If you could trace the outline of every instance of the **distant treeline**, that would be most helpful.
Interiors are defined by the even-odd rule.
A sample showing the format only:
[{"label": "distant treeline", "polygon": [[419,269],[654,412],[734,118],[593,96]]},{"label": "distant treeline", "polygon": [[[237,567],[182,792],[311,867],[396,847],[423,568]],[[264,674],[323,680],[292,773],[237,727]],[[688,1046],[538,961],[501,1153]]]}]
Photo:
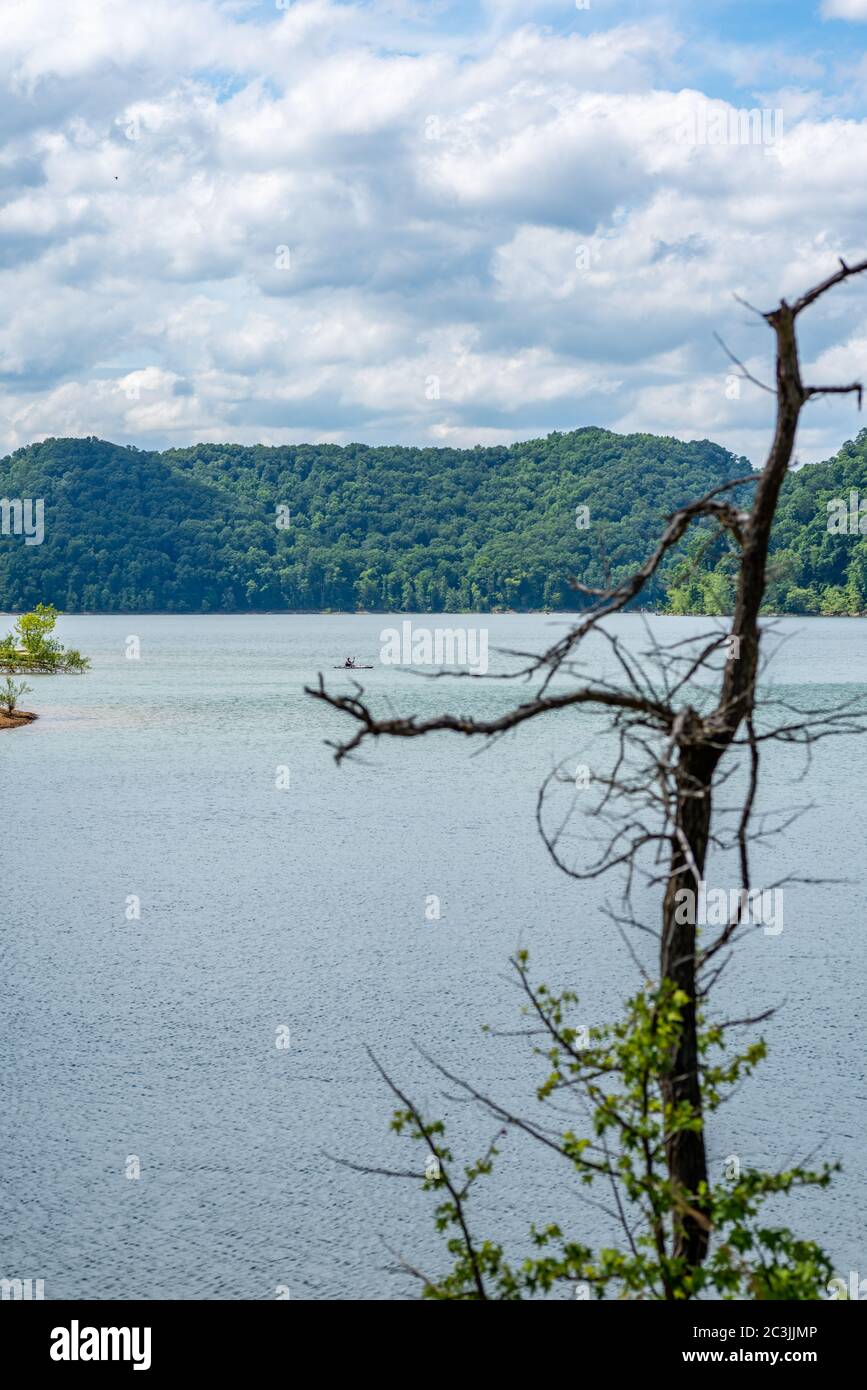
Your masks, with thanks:
[{"label": "distant treeline", "polygon": [[[90,439],[53,439],[22,449],[0,462],[0,498],[45,500],[44,541],[32,545],[16,534],[0,535],[0,608],[18,611],[45,601],[67,612],[312,610],[473,611],[581,608],[587,601],[569,585],[570,576],[597,587],[627,575],[648,556],[665,514],[723,481],[750,473],[749,463],[717,445],[585,428],[507,447],[459,449],[317,445],[277,446],[202,445],[156,453]],[[867,430],[835,460],[803,468],[786,483],[774,535],[775,574],[768,605],[778,612],[856,612],[867,608],[867,536],[828,534],[826,501],[862,486],[867,500]],[[734,564],[726,538],[704,523],[683,550],[671,555],[641,596],[641,607],[678,611],[727,612]],[[750,485],[734,494],[748,507]]]}]

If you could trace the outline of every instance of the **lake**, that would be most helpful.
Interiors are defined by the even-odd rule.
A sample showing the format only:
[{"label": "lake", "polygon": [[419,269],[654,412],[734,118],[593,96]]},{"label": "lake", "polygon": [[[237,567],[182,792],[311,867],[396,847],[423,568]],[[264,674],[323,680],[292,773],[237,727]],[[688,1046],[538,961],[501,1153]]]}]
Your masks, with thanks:
[{"label": "lake", "polygon": [[[495,1132],[422,1058],[416,1043],[486,1091],[535,1115],[538,1073],[521,1039],[484,1036],[481,1024],[520,1028],[519,1001],[506,964],[517,944],[528,947],[537,978],[577,989],[590,1024],[609,1018],[640,981],[627,946],[599,910],[617,897],[618,882],[572,882],[551,864],[533,823],[538,783],[562,759],[603,766],[611,745],[598,715],[568,710],[533,722],[486,752],[456,735],[368,744],[361,761],[337,766],[324,742],[350,726],[302,691],[321,669],[337,689],[348,685],[336,666],[348,652],[375,665],[360,676],[376,709],[493,713],[528,689],[449,677],[434,682],[379,662],[380,630],[404,620],[377,615],[147,616],[63,617],[58,636],[94,659],[86,676],[32,677],[22,705],[40,713],[35,725],[0,734],[6,812],[0,970],[5,984],[0,1275],[45,1280],[46,1298],[246,1298],[383,1299],[416,1296],[394,1252],[432,1273],[445,1267],[431,1219],[432,1200],[412,1183],[352,1172],[328,1155],[376,1166],[423,1169],[419,1147],[388,1133],[392,1102],[364,1047],[422,1104],[447,1119],[454,1152],[471,1159]],[[867,1266],[861,1198],[867,1174],[863,1129],[866,950],[864,879],[867,743],[849,737],[820,743],[807,781],[797,749],[766,749],[762,807],[814,806],[756,862],[758,883],[803,873],[846,881],[786,888],[785,930],[744,940],[715,995],[719,1014],[737,1017],[780,1006],[766,1026],[771,1056],[712,1122],[710,1157],[778,1167],[807,1157],[841,1159],[845,1169],[829,1190],[782,1202],[780,1217],[825,1244],[842,1272]],[[606,1214],[585,1202],[563,1164],[513,1135],[476,1209],[475,1228],[524,1251],[528,1222],[558,1219],[591,1243],[612,1235]],[[813,704],[867,694],[867,626],[854,620],[784,619],[772,678],[787,697]],[[493,647],[537,651],[565,630],[562,616],[418,617],[419,625],[486,627]],[[710,619],[652,619],[665,638],[707,630]],[[609,623],[629,644],[642,644],[641,620],[627,615]],[[589,651],[599,670],[611,672],[609,649],[599,640]],[[633,948],[652,968],[654,943],[640,933]],[[441,899],[440,920],[425,918],[429,894]],[[642,901],[652,925],[659,911],[652,894]],[[140,640],[139,659],[125,656],[128,637]]]}]

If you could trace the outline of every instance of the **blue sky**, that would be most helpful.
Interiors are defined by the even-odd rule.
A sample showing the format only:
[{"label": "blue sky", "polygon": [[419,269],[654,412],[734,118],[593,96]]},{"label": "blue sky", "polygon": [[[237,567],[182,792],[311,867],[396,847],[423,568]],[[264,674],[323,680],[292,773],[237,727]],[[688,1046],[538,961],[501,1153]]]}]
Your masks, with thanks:
[{"label": "blue sky", "polygon": [[[770,371],[768,332],[736,303],[734,292],[768,307],[847,257],[867,254],[867,0],[666,2],[502,0],[497,3],[224,3],[202,0],[6,0],[0,50],[0,264],[0,447],[5,451],[49,435],[92,434],[154,448],[205,440],[281,442],[320,440],[469,445],[513,440],[589,424],[716,440],[759,461],[768,442],[769,398],[734,379],[715,332],[760,376]],[[849,286],[804,325],[805,372],[823,383],[867,374],[867,287]],[[849,399],[811,406],[798,443],[801,460],[826,457],[861,426]]]}]

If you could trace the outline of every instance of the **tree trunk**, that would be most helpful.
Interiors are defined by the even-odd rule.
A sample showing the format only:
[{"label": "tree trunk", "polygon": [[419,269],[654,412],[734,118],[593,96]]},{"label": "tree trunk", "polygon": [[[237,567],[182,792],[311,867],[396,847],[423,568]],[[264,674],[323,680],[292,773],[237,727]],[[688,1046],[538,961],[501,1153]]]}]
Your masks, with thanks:
[{"label": "tree trunk", "polygon": [[[664,1101],[672,1106],[687,1102],[696,1115],[702,1116],[696,1017],[696,914],[681,910],[679,916],[692,916],[692,921],[677,922],[678,892],[689,889],[697,903],[699,881],[703,878],[711,815],[711,782],[717,754],[702,738],[700,718],[690,709],[682,725],[680,757],[676,770],[677,807],[670,873],[663,906],[663,926],[660,955],[660,976],[673,982],[689,999],[683,1010],[683,1024],[670,1075],[663,1080]],[[669,1176],[683,1197],[685,1209],[674,1212],[673,1254],[695,1267],[706,1257],[710,1227],[701,1216],[701,1201],[695,1194],[708,1177],[703,1123],[699,1130],[676,1133],[667,1140],[666,1153]]]},{"label": "tree trunk", "polygon": [[[774,442],[758,485],[742,555],[731,631],[739,640],[726,665],[719,705],[706,722],[692,709],[685,710],[677,733],[679,760],[676,771],[677,804],[670,876],[664,901],[660,962],[662,979],[669,979],[688,996],[681,1035],[670,1075],[663,1083],[663,1094],[668,1105],[687,1101],[698,1116],[702,1114],[696,1023],[696,923],[676,923],[677,893],[685,888],[697,895],[699,880],[703,878],[710,824],[712,778],[717,764],[753,707],[759,644],[758,617],[764,593],[769,539],[779,491],[789,466],[801,407],[806,397],[800,378],[794,312],[785,302],[767,318],[777,337],[777,416]],[[710,1229],[694,1196],[700,1183],[708,1179],[703,1123],[698,1131],[675,1135],[666,1144],[669,1175],[690,1209],[674,1213],[673,1253],[693,1267],[701,1264],[707,1252]]]}]

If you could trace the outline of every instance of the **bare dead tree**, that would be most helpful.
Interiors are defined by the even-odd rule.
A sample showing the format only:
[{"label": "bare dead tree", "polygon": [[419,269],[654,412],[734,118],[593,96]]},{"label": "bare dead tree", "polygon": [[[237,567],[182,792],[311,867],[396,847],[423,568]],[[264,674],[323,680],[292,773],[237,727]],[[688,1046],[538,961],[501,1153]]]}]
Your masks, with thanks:
[{"label": "bare dead tree", "polygon": [[[701,1196],[708,1180],[696,1014],[699,1002],[723,967],[722,952],[730,946],[743,922],[736,911],[714,940],[699,948],[696,922],[677,910],[685,892],[697,893],[711,848],[737,850],[743,894],[751,890],[749,845],[777,828],[753,823],[762,744],[771,738],[799,744],[808,751],[819,738],[865,728],[858,712],[794,709],[781,701],[782,722],[765,728],[756,717],[756,691],[760,669],[760,612],[767,584],[770,534],[780,491],[791,461],[800,414],[808,400],[830,394],[862,394],[862,385],[812,386],[802,380],[797,334],[799,316],[829,290],[867,269],[867,259],[851,266],[841,260],[837,270],[791,303],[784,299],[762,318],[775,335],[776,417],[773,441],[764,467],[750,476],[726,482],[672,513],[647,561],[631,576],[604,590],[590,590],[575,580],[574,587],[592,598],[592,605],[567,634],[541,655],[510,653],[528,660],[502,678],[538,682],[533,697],[488,720],[446,713],[430,718],[375,716],[358,686],[351,695],[329,692],[322,679],[306,693],[354,721],[354,733],[334,748],[338,763],[378,737],[416,738],[441,730],[492,741],[526,722],[562,709],[587,706],[608,710],[619,751],[595,814],[604,833],[597,857],[581,871],[571,866],[564,851],[565,824],[550,832],[544,822],[545,798],[557,775],[547,779],[540,792],[538,822],[549,852],[559,867],[576,878],[595,877],[617,867],[626,873],[625,900],[629,904],[632,878],[639,871],[663,890],[659,935],[659,980],[672,982],[689,1000],[663,1088],[669,1106],[688,1105],[701,1122],[695,1128],[677,1128],[665,1146],[669,1178],[682,1197],[673,1216],[672,1252],[693,1268],[705,1259],[710,1231]],[[729,536],[737,554],[736,593],[730,633],[709,632],[704,639],[661,648],[649,632],[650,653],[635,655],[600,624],[633,601],[694,523],[713,522]],[[581,644],[592,631],[607,639],[623,678],[619,686],[603,680],[582,681],[579,657]],[[748,788],[734,807],[714,804],[731,771],[721,762],[735,748],[747,750]],[[752,508],[745,510],[724,495],[748,484],[755,486]],[[629,910],[619,923],[647,928]]]}]

